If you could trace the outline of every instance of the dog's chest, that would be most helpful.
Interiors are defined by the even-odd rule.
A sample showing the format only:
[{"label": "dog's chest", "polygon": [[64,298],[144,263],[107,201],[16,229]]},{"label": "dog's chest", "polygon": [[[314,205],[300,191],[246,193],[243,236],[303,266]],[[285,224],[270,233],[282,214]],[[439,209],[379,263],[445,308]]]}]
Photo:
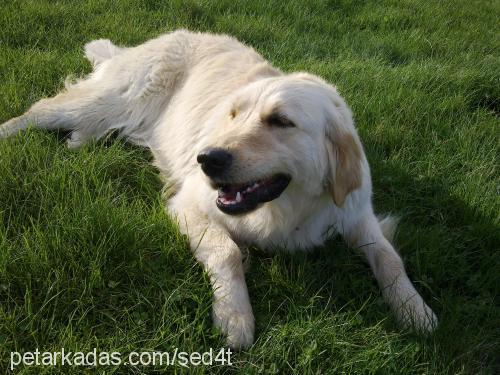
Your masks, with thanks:
[{"label": "dog's chest", "polygon": [[307,250],[323,244],[325,240],[336,232],[336,228],[330,207],[326,207],[310,216],[297,219],[289,216],[281,216],[280,219],[275,217],[263,215],[254,215],[243,219],[226,221],[226,227],[235,241],[241,244],[250,244],[258,246],[262,249],[271,251],[280,249],[292,252],[297,251]]}]

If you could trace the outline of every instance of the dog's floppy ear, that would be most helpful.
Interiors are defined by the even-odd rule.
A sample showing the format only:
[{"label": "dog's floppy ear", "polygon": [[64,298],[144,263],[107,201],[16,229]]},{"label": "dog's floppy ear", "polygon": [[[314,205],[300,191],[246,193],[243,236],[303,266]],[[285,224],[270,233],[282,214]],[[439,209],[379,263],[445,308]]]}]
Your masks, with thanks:
[{"label": "dog's floppy ear", "polygon": [[326,96],[328,99],[326,115],[327,122],[326,133],[326,148],[328,156],[328,171],[327,180],[328,188],[335,204],[339,207],[342,207],[348,195],[353,191],[361,187],[362,181],[362,161],[364,157],[362,147],[353,124],[352,115],[349,108],[337,91],[337,89],[318,77],[305,73],[297,73],[296,78],[313,82],[326,90]]},{"label": "dog's floppy ear", "polygon": [[358,140],[349,132],[343,129],[337,129],[326,136],[326,147],[329,161],[328,188],[335,203],[338,207],[342,207],[349,193],[361,186],[362,179],[361,164],[361,157],[362,150]]}]

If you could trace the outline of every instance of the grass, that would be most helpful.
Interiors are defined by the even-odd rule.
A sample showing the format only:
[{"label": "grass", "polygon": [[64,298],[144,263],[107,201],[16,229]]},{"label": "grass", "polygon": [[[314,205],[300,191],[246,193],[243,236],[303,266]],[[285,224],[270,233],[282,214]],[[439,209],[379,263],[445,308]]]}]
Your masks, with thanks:
[{"label": "grass", "polygon": [[[103,36],[123,45],[137,44],[166,31],[181,27],[197,30],[229,33],[248,43],[285,71],[308,70],[336,84],[351,106],[372,167],[376,211],[393,212],[403,216],[396,242],[417,287],[440,317],[440,328],[427,339],[399,329],[392,318],[363,259],[335,238],[313,253],[268,255],[254,248],[247,280],[257,322],[257,340],[252,349],[235,354],[232,366],[194,367],[192,373],[343,373],[446,374],[498,373],[500,348],[499,151],[500,44],[497,25],[500,3],[492,1],[277,1],[171,1],[139,0],[95,1],[3,0],[0,15],[0,122],[22,113],[36,100],[59,91],[67,74],[83,75],[91,69],[81,54],[83,43]],[[122,352],[156,350],[202,351],[223,346],[223,337],[212,328],[210,315],[211,299],[209,281],[190,253],[187,242],[164,212],[159,179],[148,152],[110,139],[72,153],[55,134],[31,130],[18,137],[0,141],[0,367],[8,371],[11,351],[105,350]],[[92,368],[19,366],[14,372],[24,374],[65,373],[92,373]],[[182,372],[183,368],[135,367],[98,367],[100,374]]]}]

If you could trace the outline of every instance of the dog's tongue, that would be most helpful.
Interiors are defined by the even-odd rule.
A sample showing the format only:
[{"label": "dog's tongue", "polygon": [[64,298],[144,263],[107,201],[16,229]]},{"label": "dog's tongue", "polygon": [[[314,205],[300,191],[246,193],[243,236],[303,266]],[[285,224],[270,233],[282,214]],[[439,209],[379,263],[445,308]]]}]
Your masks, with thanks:
[{"label": "dog's tongue", "polygon": [[218,189],[218,196],[220,200],[224,203],[228,202],[237,201],[239,197],[240,201],[241,201],[241,194],[238,190],[239,186],[225,186]]}]

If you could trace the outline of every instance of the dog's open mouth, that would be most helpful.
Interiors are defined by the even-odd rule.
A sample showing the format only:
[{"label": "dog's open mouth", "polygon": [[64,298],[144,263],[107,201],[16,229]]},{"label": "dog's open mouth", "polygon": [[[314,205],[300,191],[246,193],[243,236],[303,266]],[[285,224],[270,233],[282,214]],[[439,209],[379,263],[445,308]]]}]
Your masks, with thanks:
[{"label": "dog's open mouth", "polygon": [[254,210],[259,204],[271,201],[279,197],[288,185],[291,179],[288,175],[278,174],[268,178],[249,182],[242,184],[218,184],[218,197],[215,203],[219,209],[225,213],[233,215],[245,213]]}]

